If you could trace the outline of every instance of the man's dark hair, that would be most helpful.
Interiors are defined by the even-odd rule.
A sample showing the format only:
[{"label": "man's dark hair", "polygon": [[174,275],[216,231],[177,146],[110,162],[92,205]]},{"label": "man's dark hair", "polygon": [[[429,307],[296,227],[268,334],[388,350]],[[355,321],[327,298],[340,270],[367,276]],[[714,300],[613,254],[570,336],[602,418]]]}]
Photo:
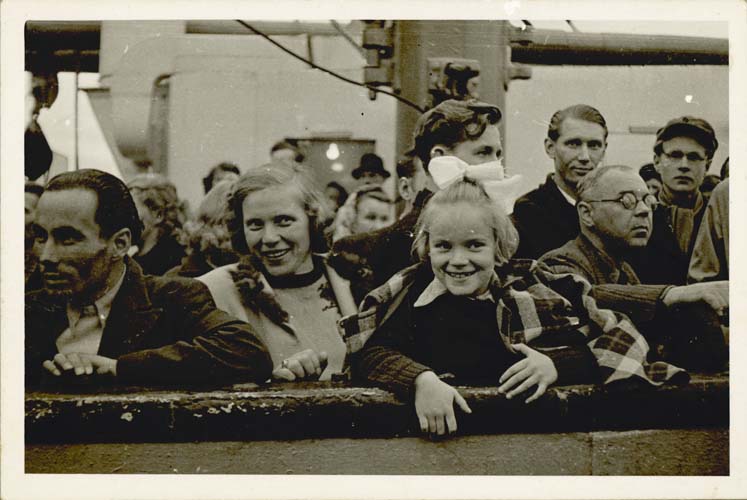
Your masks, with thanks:
[{"label": "man's dark hair", "polygon": [[720,170],[720,177],[723,181],[724,180],[729,177],[729,159],[728,155],[726,159],[723,163]]},{"label": "man's dark hair", "polygon": [[238,176],[240,176],[240,171],[237,165],[229,162],[222,162],[215,166],[211,169],[207,176],[202,179],[204,190],[206,194],[212,189],[215,177],[217,173],[222,171],[235,173]]},{"label": "man's dark hair", "polygon": [[648,163],[642,166],[641,166],[639,170],[639,174],[644,181],[647,181],[651,179],[655,179],[661,182],[662,180],[661,176],[655,167],[653,163]]},{"label": "man's dark hair", "polygon": [[553,141],[557,141],[560,135],[560,128],[563,122],[568,118],[572,118],[598,124],[604,129],[604,137],[606,142],[608,134],[608,130],[606,122],[601,113],[594,107],[584,104],[577,104],[572,106],[562,109],[554,113],[550,121],[548,128],[547,137]]},{"label": "man's dark hair", "polygon": [[440,144],[450,148],[459,143],[479,138],[489,125],[495,125],[500,122],[502,115],[500,110],[497,106],[475,100],[462,101],[450,99],[421,115],[416,124],[414,134],[414,146],[412,152],[420,158],[426,171],[430,160],[431,151],[433,147]]},{"label": "man's dark hair", "polygon": [[711,174],[706,174],[699,188],[701,193],[711,193],[713,190],[722,180],[719,175]]},{"label": "man's dark hair", "polygon": [[44,187],[42,185],[34,183],[35,182],[26,182],[25,185],[25,193],[30,193],[36,195],[38,198],[42,195],[44,191]]},{"label": "man's dark hair", "polygon": [[398,161],[396,167],[396,171],[398,178],[414,178],[416,171],[416,166],[414,162],[414,157],[411,155],[405,155]]},{"label": "man's dark hair", "polygon": [[143,228],[134,201],[126,184],[115,176],[99,170],[91,169],[82,169],[75,171],[63,173],[52,178],[45,187],[45,191],[60,191],[78,189],[86,189],[95,193],[98,199],[94,220],[99,226],[101,237],[108,238],[123,228],[128,228],[131,233],[131,240],[133,245],[139,245]]}]

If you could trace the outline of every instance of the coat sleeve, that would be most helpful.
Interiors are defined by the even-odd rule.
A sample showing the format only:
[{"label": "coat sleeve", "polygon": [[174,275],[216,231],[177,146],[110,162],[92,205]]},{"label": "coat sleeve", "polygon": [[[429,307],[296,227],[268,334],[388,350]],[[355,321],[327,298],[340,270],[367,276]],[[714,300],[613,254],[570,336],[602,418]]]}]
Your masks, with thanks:
[{"label": "coat sleeve", "polygon": [[640,323],[652,321],[662,305],[661,300],[665,293],[672,286],[668,285],[595,284],[591,271],[583,267],[580,263],[550,251],[538,261],[554,274],[574,274],[582,277],[591,283],[591,295],[595,300],[598,306],[605,309],[611,309],[625,314],[635,323]]},{"label": "coat sleeve", "polygon": [[535,234],[544,234],[542,227],[543,216],[534,203],[526,199],[521,199],[516,202],[511,218],[519,234],[519,246],[514,257],[517,258],[537,258],[545,252],[539,250],[544,246],[536,240]]},{"label": "coat sleeve", "polygon": [[702,223],[699,229],[689,265],[687,283],[725,280],[729,280],[728,263],[728,243],[724,235],[728,230],[728,184],[722,187],[717,186],[706,208]]},{"label": "coat sleeve", "polygon": [[173,288],[166,292],[168,300],[163,303],[165,314],[174,319],[163,326],[176,329],[173,333],[177,341],[161,347],[132,352],[119,357],[117,365],[117,378],[124,383],[224,383],[250,381],[263,382],[271,376],[272,364],[266,348],[250,326],[217,309],[206,286],[193,280],[188,286],[184,285]]},{"label": "coat sleeve", "polygon": [[390,391],[405,400],[413,398],[414,393],[414,382],[418,375],[432,369],[427,366],[417,362],[406,354],[413,352],[414,342],[410,310],[406,299],[388,320],[375,331],[362,350],[352,358],[354,375],[359,378]]}]

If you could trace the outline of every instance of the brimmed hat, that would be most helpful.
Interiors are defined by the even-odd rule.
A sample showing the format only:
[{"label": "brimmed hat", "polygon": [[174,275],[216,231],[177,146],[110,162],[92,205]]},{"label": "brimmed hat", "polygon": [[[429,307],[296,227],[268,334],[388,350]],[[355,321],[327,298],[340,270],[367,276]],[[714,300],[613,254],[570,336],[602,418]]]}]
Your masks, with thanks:
[{"label": "brimmed hat", "polygon": [[380,175],[386,179],[390,177],[391,174],[384,168],[382,159],[374,153],[366,153],[361,157],[359,166],[350,173],[354,179],[358,179],[362,176],[364,172],[369,172],[378,175]]},{"label": "brimmed hat", "polygon": [[657,130],[655,147],[664,142],[675,137],[688,137],[694,139],[706,149],[712,157],[718,146],[718,144],[713,127],[705,120],[690,116],[684,116],[670,120],[664,127]]}]

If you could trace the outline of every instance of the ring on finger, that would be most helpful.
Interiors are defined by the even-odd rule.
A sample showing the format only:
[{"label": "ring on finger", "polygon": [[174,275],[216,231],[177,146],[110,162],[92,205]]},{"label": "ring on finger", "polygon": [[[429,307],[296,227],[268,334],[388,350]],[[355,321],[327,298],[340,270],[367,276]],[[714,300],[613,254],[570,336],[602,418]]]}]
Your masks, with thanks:
[{"label": "ring on finger", "polygon": [[283,368],[287,368],[288,366],[288,360],[286,359],[284,359],[281,364],[282,369]]}]

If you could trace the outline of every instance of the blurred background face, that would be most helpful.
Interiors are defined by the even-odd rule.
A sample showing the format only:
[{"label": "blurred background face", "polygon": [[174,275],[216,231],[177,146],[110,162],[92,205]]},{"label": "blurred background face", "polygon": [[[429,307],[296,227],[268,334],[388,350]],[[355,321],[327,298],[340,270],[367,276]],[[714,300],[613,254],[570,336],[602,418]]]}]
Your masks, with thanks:
[{"label": "blurred background face", "polygon": [[293,185],[267,188],[250,194],[244,199],[242,206],[245,238],[250,251],[260,258],[267,273],[273,276],[281,276],[307,273],[313,270],[313,262],[311,257],[310,220],[301,202],[301,195],[297,187]]},{"label": "blurred background face", "polygon": [[147,206],[145,202],[145,194],[143,190],[135,188],[131,190],[131,193],[139,216],[143,224],[143,238],[157,230],[157,227],[163,217]]},{"label": "blurred background face", "polygon": [[694,139],[687,137],[675,137],[662,143],[662,154],[655,156],[655,165],[662,178],[663,186],[671,192],[676,193],[687,194],[695,192],[701,184],[708,168],[710,162],[706,155],[706,149]]},{"label": "blurred background face", "polygon": [[33,193],[25,192],[24,203],[24,207],[25,225],[29,225],[33,222],[35,217],[36,209],[39,199],[37,195]]},{"label": "blurred background face", "polygon": [[632,209],[626,209],[621,203],[614,201],[606,201],[590,203],[592,208],[591,214],[594,225],[594,231],[608,244],[615,248],[645,247],[651,234],[652,220],[652,209],[641,201],[645,196],[650,194],[647,186],[637,173],[614,170],[606,173],[600,180],[598,185],[584,195],[584,200],[615,200],[627,193],[631,193],[639,200]]},{"label": "blurred background face", "polygon": [[271,153],[271,157],[272,161],[277,161],[287,163],[294,163],[296,158],[297,152],[291,149],[279,149]]},{"label": "blurred background face", "polygon": [[391,204],[369,197],[365,197],[359,201],[356,216],[353,227],[354,233],[360,233],[372,231],[388,226],[392,221],[392,209]]},{"label": "blurred background face", "polygon": [[236,180],[239,176],[235,172],[224,170],[219,169],[215,173],[213,177],[213,186],[223,181],[231,182]]},{"label": "blurred background face", "polygon": [[341,199],[341,193],[336,187],[332,186],[327,186],[324,191],[325,197],[329,200],[329,204],[332,210],[335,211],[341,206],[340,197]]},{"label": "blurred background face", "polygon": [[372,172],[363,172],[359,180],[359,186],[368,186],[372,185],[379,186],[386,180],[382,175]]},{"label": "blurred background face", "polygon": [[662,186],[662,182],[655,178],[646,180],[645,182],[648,188],[649,192],[658,198]]},{"label": "blurred background face", "polygon": [[547,154],[554,162],[556,176],[570,188],[575,189],[581,178],[598,166],[604,156],[606,145],[604,129],[600,124],[574,118],[566,118],[561,124],[559,130],[560,134],[557,140],[545,139],[545,148]]}]

